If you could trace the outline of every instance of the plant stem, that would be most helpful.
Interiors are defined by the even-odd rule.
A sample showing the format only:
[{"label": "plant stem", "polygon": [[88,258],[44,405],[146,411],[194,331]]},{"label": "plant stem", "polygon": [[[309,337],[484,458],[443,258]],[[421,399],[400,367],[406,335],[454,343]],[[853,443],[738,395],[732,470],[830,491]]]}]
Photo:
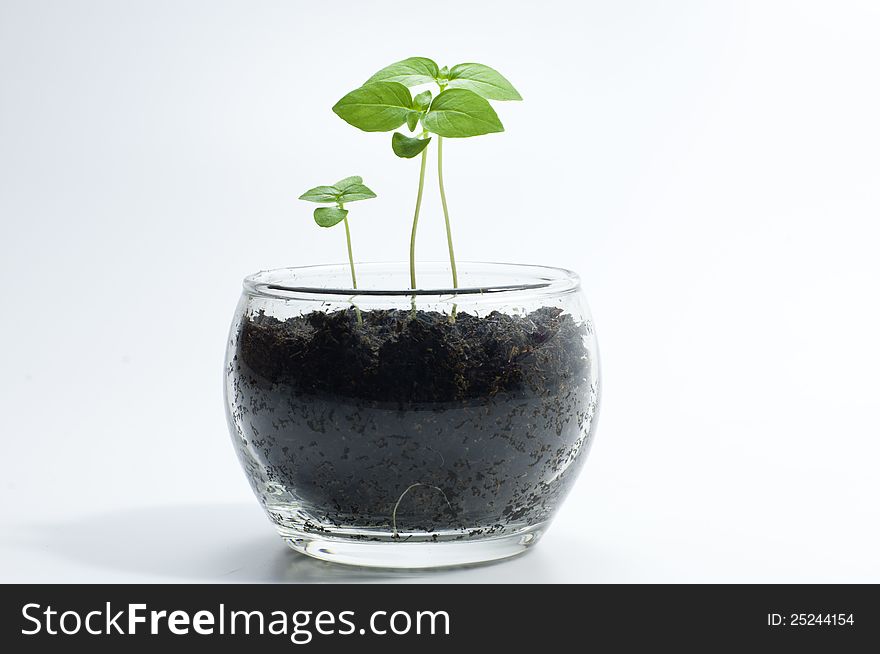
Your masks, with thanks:
[{"label": "plant stem", "polygon": [[410,274],[411,288],[415,289],[417,286],[415,270],[415,246],[419,215],[423,194],[425,173],[427,158],[427,145],[421,155],[421,160],[419,182],[417,198],[411,234],[410,249]]},{"label": "plant stem", "polygon": [[439,188],[442,206],[444,214],[447,239],[448,248],[453,280],[453,288],[458,288],[458,280],[449,215],[443,179],[442,154],[443,137],[437,136],[438,168],[438,174]]},{"label": "plant stem", "polygon": [[[357,289],[357,284],[354,265],[351,242],[349,224],[346,216],[343,220],[345,228],[349,261],[352,281],[353,289]],[[341,204],[339,208],[343,208]]]},{"label": "plant stem", "polygon": [[[348,254],[352,281],[353,289],[357,290],[357,284],[352,250],[349,224],[346,216],[343,220],[345,228]],[[356,312],[357,320],[358,324],[363,324],[362,316],[359,308],[353,304]],[[344,208],[342,203],[338,203],[340,209]]]},{"label": "plant stem", "polygon": [[[442,206],[444,215],[448,246],[453,282],[453,288],[458,288],[458,283],[457,272],[448,209],[443,178],[442,153],[442,137],[438,136],[437,142],[438,158],[438,180]],[[450,318],[450,322],[454,323],[457,315],[457,304],[453,304],[452,310]]]}]

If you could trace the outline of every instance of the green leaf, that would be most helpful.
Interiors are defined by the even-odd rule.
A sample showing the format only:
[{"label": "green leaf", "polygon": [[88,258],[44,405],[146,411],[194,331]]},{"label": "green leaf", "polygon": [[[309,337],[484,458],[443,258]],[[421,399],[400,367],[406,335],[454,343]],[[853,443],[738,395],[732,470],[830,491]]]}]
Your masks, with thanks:
[{"label": "green leaf", "polygon": [[337,182],[333,185],[338,191],[343,192],[353,185],[362,184],[363,180],[360,176],[352,176],[343,179]]},{"label": "green leaf", "polygon": [[406,86],[397,82],[383,82],[367,84],[347,94],[334,105],[332,110],[348,123],[364,131],[371,132],[391,131],[401,126],[406,120],[407,116],[412,109],[412,98]]},{"label": "green leaf", "polygon": [[413,100],[413,106],[418,111],[427,111],[430,106],[432,99],[432,94],[430,90],[426,90],[416,95]]},{"label": "green leaf", "polygon": [[487,100],[471,91],[459,88],[445,90],[436,97],[422,123],[426,129],[443,137],[468,137],[504,131],[503,125]]},{"label": "green leaf", "polygon": [[410,57],[383,68],[367,80],[366,84],[383,81],[400,83],[409,87],[421,84],[434,82],[439,72],[437,64],[430,59],[422,57]]},{"label": "green leaf", "polygon": [[454,66],[449,72],[448,88],[463,88],[474,92],[484,98],[492,100],[523,100],[520,95],[510,82],[495,70],[485,65],[474,63],[464,63]]},{"label": "green leaf", "polygon": [[407,117],[406,121],[409,131],[415,131],[419,120],[423,114],[417,111],[412,111]]},{"label": "green leaf", "polygon": [[328,202],[336,202],[336,198],[340,193],[340,189],[333,186],[317,186],[307,191],[298,198],[301,200],[323,203]]},{"label": "green leaf", "polygon": [[342,209],[338,207],[322,207],[314,210],[314,218],[316,223],[322,227],[331,227],[342,221],[348,215],[348,210]]},{"label": "green leaf", "polygon": [[416,130],[419,121],[429,109],[432,99],[432,94],[430,90],[426,90],[416,95],[413,100],[414,111],[408,115],[407,120],[408,129],[412,132]]},{"label": "green leaf", "polygon": [[337,200],[341,203],[344,203],[368,199],[375,198],[376,194],[366,186],[360,183],[356,183],[347,187]]},{"label": "green leaf", "polygon": [[424,139],[408,137],[401,133],[395,132],[392,137],[392,149],[397,156],[403,158],[413,158],[422,152],[427,146],[431,138]]}]

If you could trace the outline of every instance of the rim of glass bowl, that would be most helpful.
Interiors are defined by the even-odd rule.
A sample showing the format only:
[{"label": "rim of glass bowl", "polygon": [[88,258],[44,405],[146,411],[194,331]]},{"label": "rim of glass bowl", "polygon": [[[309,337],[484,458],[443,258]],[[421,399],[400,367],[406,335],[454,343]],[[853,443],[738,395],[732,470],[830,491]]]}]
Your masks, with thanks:
[{"label": "rim of glass bowl", "polygon": [[[349,264],[325,264],[271,269],[248,275],[243,281],[244,292],[251,296],[287,300],[303,300],[324,301],[335,298],[350,300],[355,297],[366,299],[420,297],[439,299],[454,298],[474,301],[480,299],[491,301],[522,300],[528,297],[556,297],[580,291],[580,277],[573,271],[557,267],[529,264],[518,264],[495,262],[456,262],[460,276],[478,275],[481,269],[503,278],[509,277],[511,282],[452,288],[451,284],[441,288],[396,288],[390,289],[366,287],[357,289],[313,285],[324,276],[349,274]],[[372,262],[355,264],[355,270],[361,280],[368,280],[371,272],[405,274],[405,280],[409,278],[409,262]],[[448,262],[425,262],[417,264],[417,274],[445,272],[447,276],[451,275]],[[310,283],[295,283],[301,280]]]}]

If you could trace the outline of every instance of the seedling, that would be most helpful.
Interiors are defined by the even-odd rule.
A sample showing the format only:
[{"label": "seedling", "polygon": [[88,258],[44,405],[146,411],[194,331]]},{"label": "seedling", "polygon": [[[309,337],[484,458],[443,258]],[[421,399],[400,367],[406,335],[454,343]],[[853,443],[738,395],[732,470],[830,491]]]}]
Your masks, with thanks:
[{"label": "seedling", "polygon": [[[411,57],[385,67],[372,76],[359,88],[347,94],[334,105],[333,111],[349,124],[368,132],[395,131],[405,123],[412,137],[397,131],[392,136],[392,150],[398,157],[411,158],[421,155],[418,190],[411,232],[409,259],[411,288],[416,289],[415,247],[419,216],[422,201],[428,148],[433,134],[437,136],[437,173],[454,289],[459,287],[448,207],[443,178],[443,138],[463,138],[504,131],[503,125],[488,100],[522,100],[521,96],[507,79],[490,67],[475,63],[459,64],[450,68],[438,66],[433,60],[422,57]],[[427,89],[413,96],[409,88],[427,84],[437,85],[437,96]]]},{"label": "seedling", "polygon": [[[341,180],[330,186],[317,186],[307,191],[299,197],[300,200],[333,205],[325,207],[319,207],[315,209],[313,214],[315,222],[321,227],[330,228],[341,222],[345,225],[346,241],[353,289],[357,289],[357,282],[353,256],[348,218],[349,211],[344,205],[349,202],[374,198],[376,194],[363,183],[363,179],[358,176],[352,176]],[[356,306],[358,322],[363,322],[359,311]]]}]

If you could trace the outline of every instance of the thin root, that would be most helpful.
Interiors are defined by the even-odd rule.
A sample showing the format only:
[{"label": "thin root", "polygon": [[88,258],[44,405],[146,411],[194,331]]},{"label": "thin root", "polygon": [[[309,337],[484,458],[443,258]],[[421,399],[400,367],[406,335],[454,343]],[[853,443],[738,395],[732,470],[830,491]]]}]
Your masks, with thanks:
[{"label": "thin root", "polygon": [[396,539],[400,537],[397,529],[396,514],[400,503],[405,495],[412,489],[419,486],[424,486],[435,489],[441,493],[450,509],[454,511],[454,510],[448,498],[442,489],[434,485],[417,482],[407,487],[399,497],[394,507],[392,514],[392,538]]}]

